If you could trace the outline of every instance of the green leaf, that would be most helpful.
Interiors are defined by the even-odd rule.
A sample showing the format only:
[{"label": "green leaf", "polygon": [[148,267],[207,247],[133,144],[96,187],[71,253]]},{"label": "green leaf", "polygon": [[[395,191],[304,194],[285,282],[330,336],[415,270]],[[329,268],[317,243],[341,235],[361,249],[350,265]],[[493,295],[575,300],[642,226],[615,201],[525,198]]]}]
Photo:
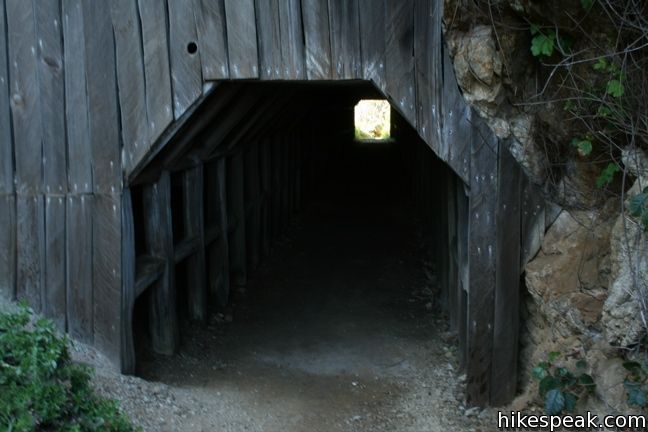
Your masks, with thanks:
[{"label": "green leaf", "polygon": [[556,415],[561,413],[565,407],[566,403],[565,397],[562,391],[558,389],[553,389],[548,391],[545,397],[545,412],[550,415]]},{"label": "green leaf", "polygon": [[561,353],[556,351],[553,351],[548,353],[548,358],[549,362],[553,363],[554,361],[560,357]]},{"label": "green leaf", "polygon": [[588,374],[581,374],[578,379],[578,383],[583,386],[589,387],[593,387],[596,385],[592,377]]},{"label": "green leaf", "polygon": [[[644,193],[641,193],[631,197],[629,204],[629,210],[632,216],[637,217],[641,215],[645,208],[645,205],[648,200],[648,194]],[[625,364],[630,362],[625,362],[624,366],[625,368]]]},{"label": "green leaf", "polygon": [[583,359],[581,359],[576,362],[576,367],[580,369],[585,369],[587,366],[587,361]]},{"label": "green leaf", "polygon": [[620,168],[617,163],[611,162],[602,170],[599,176],[596,180],[597,187],[601,188],[609,184],[613,181],[615,173],[620,171]]},{"label": "green leaf", "polygon": [[598,108],[597,112],[597,116],[598,115],[605,118],[605,117],[609,117],[612,113],[612,111],[609,107],[602,105]]},{"label": "green leaf", "polygon": [[566,392],[565,394],[564,392],[565,404],[565,409],[569,412],[574,412],[578,398],[578,396],[570,392]]},{"label": "green leaf", "polygon": [[538,367],[542,368],[546,370],[550,368],[551,366],[552,365],[548,362],[540,362],[539,364],[538,362]]},{"label": "green leaf", "polygon": [[545,369],[545,368],[538,366],[534,368],[533,367],[532,373],[533,377],[538,380],[541,380],[547,376],[547,373]]},{"label": "green leaf", "polygon": [[639,383],[625,381],[624,386],[626,390],[628,404],[634,406],[645,407],[647,403],[646,395]]},{"label": "green leaf", "polygon": [[533,56],[537,57],[544,56],[549,57],[553,54],[555,46],[555,40],[556,38],[555,31],[552,31],[547,34],[540,32],[535,35],[532,39],[531,44],[531,51]]},{"label": "green leaf", "polygon": [[593,6],[595,2],[595,0],[581,0],[581,5],[584,10],[590,10]]},{"label": "green leaf", "polygon": [[608,63],[606,59],[604,58],[599,58],[597,62],[593,65],[593,69],[597,71],[604,71],[607,69],[608,65]]},{"label": "green leaf", "polygon": [[623,367],[627,370],[631,372],[635,372],[637,370],[641,368],[641,364],[635,361],[627,361],[623,363]]},{"label": "green leaf", "polygon": [[615,79],[611,80],[610,80],[607,84],[606,92],[612,96],[618,98],[622,96],[624,94],[625,90],[623,85],[620,80]]},{"label": "green leaf", "polygon": [[556,375],[559,377],[569,377],[571,374],[568,369],[567,369],[563,367],[557,367],[555,370]]},{"label": "green leaf", "polygon": [[543,396],[547,394],[550,390],[552,390],[560,388],[560,384],[558,380],[557,380],[553,377],[549,375],[542,379],[539,384],[539,392],[541,396]]},{"label": "green leaf", "polygon": [[577,148],[578,152],[581,156],[588,156],[591,154],[593,147],[592,142],[588,139],[579,139],[575,138],[571,141],[571,145]]}]

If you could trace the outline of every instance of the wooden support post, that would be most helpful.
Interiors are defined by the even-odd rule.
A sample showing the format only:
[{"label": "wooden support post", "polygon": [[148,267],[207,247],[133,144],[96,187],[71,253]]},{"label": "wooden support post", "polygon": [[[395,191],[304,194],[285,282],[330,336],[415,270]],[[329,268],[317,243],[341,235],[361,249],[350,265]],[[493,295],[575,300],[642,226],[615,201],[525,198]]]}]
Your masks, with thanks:
[{"label": "wooden support post", "polygon": [[123,190],[122,203],[122,284],[121,321],[122,325],[121,330],[121,369],[122,373],[131,374],[135,373],[136,360],[133,336],[133,313],[136,296],[135,284],[136,276],[135,236],[134,219],[133,209],[130,189],[126,188]]},{"label": "wooden support post", "polygon": [[246,234],[247,240],[246,244],[248,252],[248,262],[251,270],[255,269],[259,264],[260,260],[260,203],[261,197],[259,179],[260,175],[258,143],[254,143],[247,151],[245,157],[245,194],[247,206],[246,211]]},{"label": "wooden support post", "polygon": [[460,358],[460,369],[464,369],[467,365],[468,315],[468,311],[469,267],[468,257],[469,237],[468,233],[469,215],[469,206],[468,197],[465,191],[465,184],[461,181],[456,181],[456,198],[457,206],[456,210],[457,230],[457,248],[458,270],[458,295],[457,303],[459,308],[458,323],[457,327],[458,335]]},{"label": "wooden support post", "polygon": [[186,286],[188,302],[188,312],[190,320],[205,321],[207,314],[207,294],[205,244],[204,219],[204,189],[203,166],[199,165],[184,171],[182,180],[183,194],[183,217],[186,237],[196,239],[198,245],[197,252],[187,258],[187,282]]},{"label": "wooden support post", "polygon": [[456,191],[456,177],[452,174],[450,170],[445,170],[447,178],[447,197],[446,201],[447,209],[447,249],[446,253],[448,265],[447,270],[448,296],[448,306],[450,322],[450,326],[452,330],[457,330],[458,326],[458,320],[460,315],[458,298],[458,293],[460,285],[458,282],[458,273],[457,240]]},{"label": "wooden support post", "polygon": [[216,294],[220,305],[224,307],[228,303],[230,287],[229,254],[229,238],[228,234],[229,230],[227,204],[227,169],[226,158],[222,157],[217,162],[218,198],[221,233],[221,241],[219,242],[221,253],[217,256],[221,257],[219,263],[222,269],[222,283],[216,286]]},{"label": "wooden support post", "polygon": [[165,261],[163,276],[151,287],[149,310],[150,314],[150,321],[149,325],[153,350],[161,354],[171,355],[176,351],[179,338],[178,320],[176,306],[175,265],[173,246],[173,241],[171,207],[171,182],[169,172],[164,171],[158,181],[154,184],[146,186],[143,193],[143,205],[146,243],[146,248],[149,255],[157,256]]},{"label": "wooden support post", "polygon": [[244,186],[244,174],[243,157],[241,153],[237,153],[228,160],[229,164],[227,172],[228,176],[227,182],[228,196],[227,202],[229,229],[230,280],[234,286],[246,286],[247,278],[246,250],[245,213]]}]

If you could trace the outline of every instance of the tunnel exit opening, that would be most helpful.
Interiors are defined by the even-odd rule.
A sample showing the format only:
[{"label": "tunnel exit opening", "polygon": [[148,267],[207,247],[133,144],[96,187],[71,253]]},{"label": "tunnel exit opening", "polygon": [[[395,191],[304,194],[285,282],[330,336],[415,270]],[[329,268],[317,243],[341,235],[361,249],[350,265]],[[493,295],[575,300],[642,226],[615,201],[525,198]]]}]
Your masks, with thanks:
[{"label": "tunnel exit opening", "polygon": [[[465,252],[466,234],[460,231],[468,210],[462,182],[440,161],[396,110],[390,108],[389,139],[370,147],[358,138],[354,112],[360,100],[381,98],[374,88],[365,82],[337,84],[222,84],[217,104],[195,112],[193,117],[138,175],[131,184],[137,261],[137,298],[132,316],[137,373],[151,379],[172,379],[163,372],[187,368],[175,353],[195,352],[196,345],[206,352],[205,363],[244,363],[250,354],[265,356],[264,364],[293,365],[314,373],[360,373],[362,368],[377,372],[376,358],[385,363],[407,361],[408,350],[390,349],[389,337],[399,340],[399,327],[414,334],[397,342],[409,346],[424,336],[412,329],[442,307],[456,312],[465,301],[457,255]],[[459,335],[465,332],[464,318],[449,313],[451,329]]]}]

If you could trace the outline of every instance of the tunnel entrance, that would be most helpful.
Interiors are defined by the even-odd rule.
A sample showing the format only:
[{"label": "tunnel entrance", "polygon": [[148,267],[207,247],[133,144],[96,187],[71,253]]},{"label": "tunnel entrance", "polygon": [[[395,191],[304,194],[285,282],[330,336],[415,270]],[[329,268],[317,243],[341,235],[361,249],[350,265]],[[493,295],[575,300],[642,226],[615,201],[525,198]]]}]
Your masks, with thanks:
[{"label": "tunnel entrance", "polygon": [[[137,373],[146,378],[185,385],[208,381],[210,386],[272,387],[305,394],[308,400],[326,399],[333,405],[343,380],[353,387],[374,377],[377,384],[367,390],[377,404],[387,403],[384,395],[404,390],[395,383],[427,368],[433,338],[449,328],[454,336],[466,333],[462,318],[451,314],[447,329],[439,321],[444,309],[457,310],[466,297],[447,287],[461,278],[454,258],[462,251],[457,238],[447,233],[467,211],[462,182],[441,162],[400,115],[392,108],[389,140],[357,140],[353,109],[360,99],[378,99],[382,96],[368,83],[356,82],[310,84],[224,83],[214,107],[206,104],[134,178],[131,188],[137,261],[137,298],[132,316]],[[238,372],[247,377],[238,381]]]}]

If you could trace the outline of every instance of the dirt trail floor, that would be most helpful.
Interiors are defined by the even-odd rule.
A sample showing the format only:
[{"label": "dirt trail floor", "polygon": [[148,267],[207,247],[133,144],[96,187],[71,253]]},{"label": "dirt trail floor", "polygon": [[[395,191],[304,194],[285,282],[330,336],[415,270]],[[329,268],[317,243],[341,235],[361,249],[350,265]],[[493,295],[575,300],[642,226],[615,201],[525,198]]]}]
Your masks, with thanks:
[{"label": "dirt trail floor", "polygon": [[271,256],[250,276],[245,292],[236,294],[233,315],[213,314],[207,326],[184,326],[181,350],[175,357],[145,355],[138,358],[141,378],[116,376],[100,368],[96,383],[102,393],[119,397],[125,410],[147,431],[262,431],[266,432],[401,431],[495,431],[493,410],[466,409],[463,402],[464,378],[458,374],[455,343],[437,306],[432,301],[436,280],[425,261],[420,233],[406,200],[395,199],[385,206],[384,197],[346,194],[354,198],[321,201],[310,206],[293,225],[287,237],[274,246]]}]

